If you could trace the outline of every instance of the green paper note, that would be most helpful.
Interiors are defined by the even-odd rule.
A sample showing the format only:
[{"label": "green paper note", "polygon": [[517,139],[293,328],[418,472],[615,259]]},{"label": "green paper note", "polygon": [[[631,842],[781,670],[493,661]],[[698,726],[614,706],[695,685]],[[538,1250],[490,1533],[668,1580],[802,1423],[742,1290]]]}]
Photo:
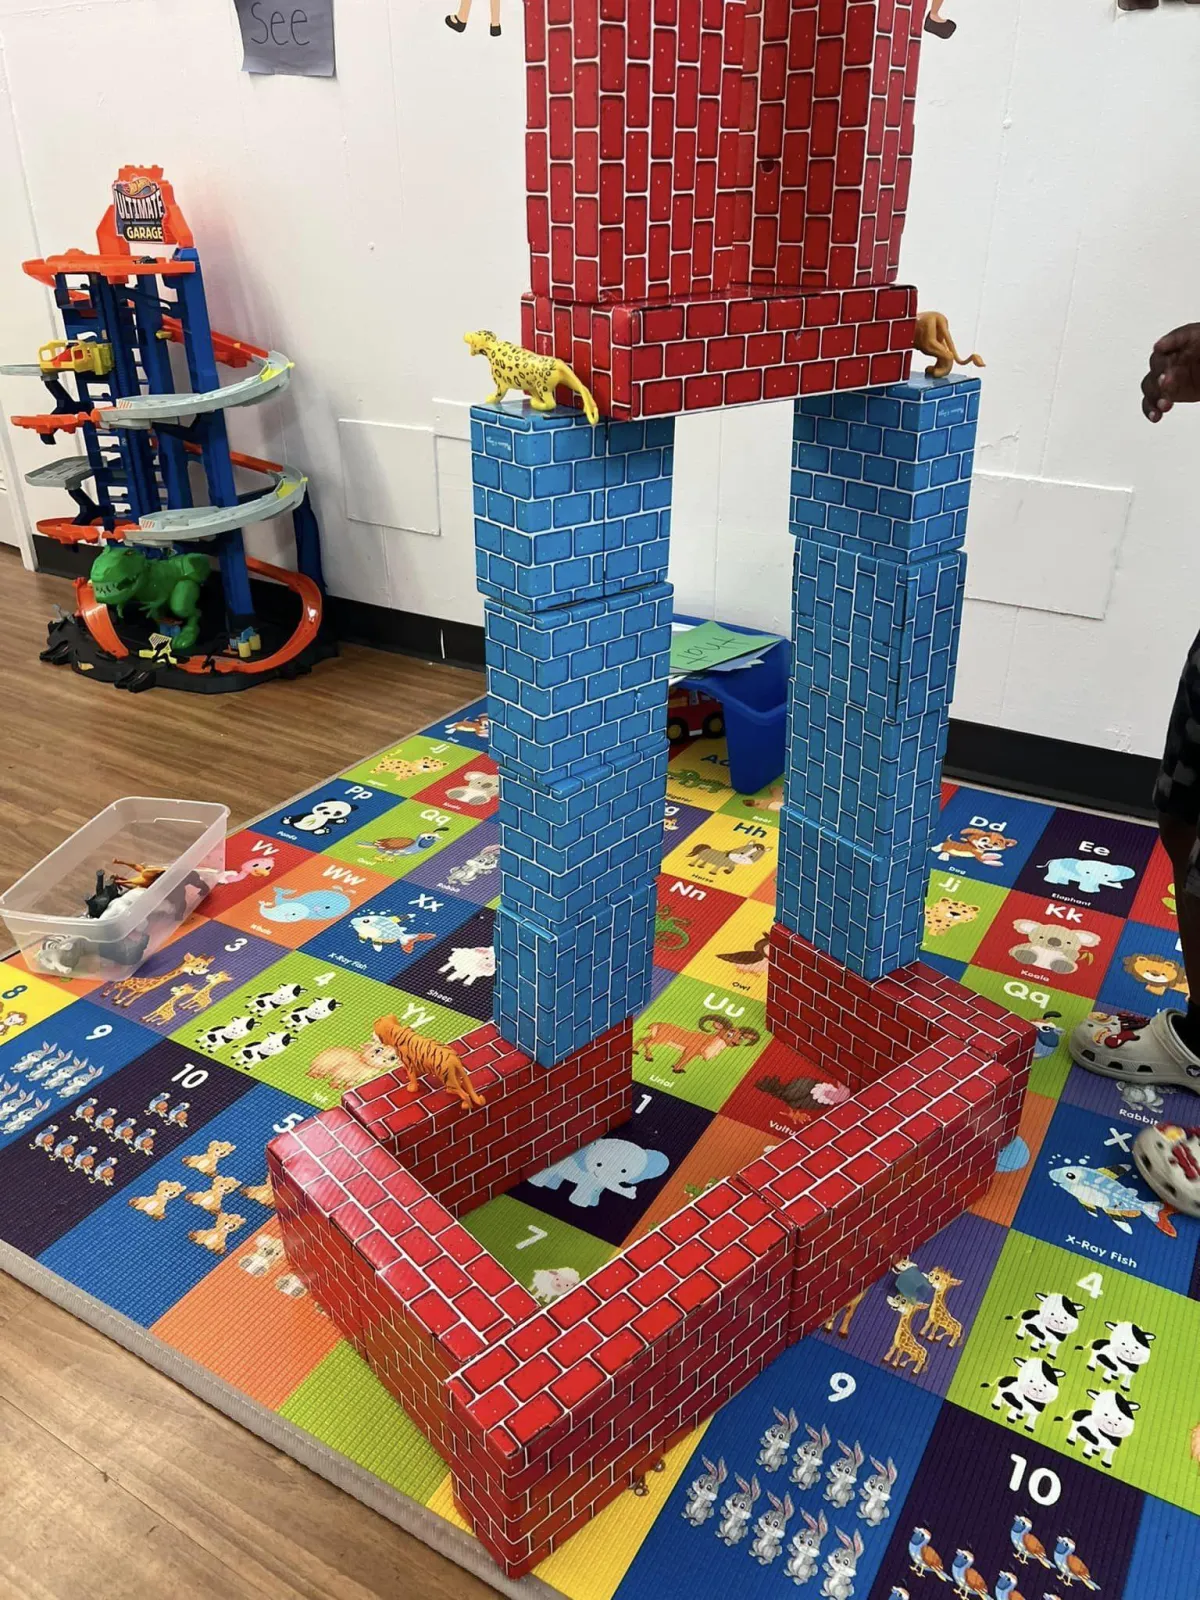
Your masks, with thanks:
[{"label": "green paper note", "polygon": [[741,656],[753,654],[780,642],[779,636],[768,634],[755,634],[735,632],[714,621],[708,621],[686,631],[673,634],[670,655],[670,671],[674,674],[689,674],[707,671],[715,666]]}]

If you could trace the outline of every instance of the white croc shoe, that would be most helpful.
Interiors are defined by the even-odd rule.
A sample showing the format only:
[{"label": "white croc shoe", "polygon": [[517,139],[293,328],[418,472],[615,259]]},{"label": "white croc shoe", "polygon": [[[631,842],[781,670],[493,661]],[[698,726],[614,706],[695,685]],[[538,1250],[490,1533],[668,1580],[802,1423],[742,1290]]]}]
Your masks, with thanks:
[{"label": "white croc shoe", "polygon": [[1187,1049],[1173,1027],[1170,1019],[1183,1013],[1164,1010],[1149,1019],[1135,1014],[1094,1012],[1074,1029],[1069,1040],[1069,1053],[1077,1065],[1103,1076],[1128,1082],[1176,1086],[1200,1094],[1200,1058]]},{"label": "white croc shoe", "polygon": [[1187,1128],[1170,1124],[1160,1124],[1142,1131],[1134,1142],[1133,1152],[1138,1171],[1155,1193],[1171,1207],[1189,1216],[1200,1217],[1200,1128]]}]

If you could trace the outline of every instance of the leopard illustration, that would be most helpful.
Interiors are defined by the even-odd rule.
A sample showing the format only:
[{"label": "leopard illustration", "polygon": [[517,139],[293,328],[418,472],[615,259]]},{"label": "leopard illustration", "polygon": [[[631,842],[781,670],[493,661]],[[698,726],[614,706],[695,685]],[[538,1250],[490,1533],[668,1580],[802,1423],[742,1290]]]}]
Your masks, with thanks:
[{"label": "leopard illustration", "polygon": [[600,418],[595,399],[566,363],[553,356],[540,355],[527,349],[499,340],[490,330],[477,330],[463,336],[473,355],[485,354],[496,387],[485,403],[498,404],[511,389],[519,389],[529,396],[531,406],[535,411],[548,412],[556,410],[555,390],[561,384],[580,396],[587,421],[594,426]]},{"label": "leopard illustration", "polygon": [[944,896],[933,904],[926,907],[924,911],[925,928],[928,937],[937,938],[945,935],[956,925],[972,921],[978,916],[980,907],[964,902],[956,901]]},{"label": "leopard illustration", "polygon": [[388,774],[400,779],[436,773],[445,769],[446,762],[429,757],[421,757],[408,760],[391,757],[385,757],[376,762],[371,770],[373,774]]}]

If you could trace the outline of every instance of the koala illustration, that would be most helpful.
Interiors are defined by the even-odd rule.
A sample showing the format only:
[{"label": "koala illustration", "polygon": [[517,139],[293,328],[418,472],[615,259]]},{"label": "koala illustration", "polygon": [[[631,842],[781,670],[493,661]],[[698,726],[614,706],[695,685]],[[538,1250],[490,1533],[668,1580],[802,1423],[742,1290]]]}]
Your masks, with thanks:
[{"label": "koala illustration", "polygon": [[470,806],[486,806],[499,795],[499,778],[497,774],[476,770],[469,770],[464,774],[464,784],[449,788],[446,792],[448,799]]},{"label": "koala illustration", "polygon": [[1014,929],[1025,936],[1027,942],[1012,946],[1008,954],[1020,965],[1062,975],[1074,973],[1082,962],[1092,962],[1091,947],[1101,944],[1101,936],[1085,930],[1052,924],[1040,924],[1028,919],[1018,919],[1013,922]]}]

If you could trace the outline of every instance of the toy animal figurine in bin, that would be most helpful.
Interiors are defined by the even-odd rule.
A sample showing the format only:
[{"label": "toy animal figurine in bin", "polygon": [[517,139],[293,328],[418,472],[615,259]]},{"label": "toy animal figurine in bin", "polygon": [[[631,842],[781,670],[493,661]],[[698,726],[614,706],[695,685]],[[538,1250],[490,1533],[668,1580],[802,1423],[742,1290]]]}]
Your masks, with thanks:
[{"label": "toy animal figurine in bin", "polygon": [[224,870],[228,808],[219,804],[150,797],[127,797],[110,804],[0,896],[0,914],[33,971],[47,976],[116,979],[126,977],[166,942],[215,885]]}]

